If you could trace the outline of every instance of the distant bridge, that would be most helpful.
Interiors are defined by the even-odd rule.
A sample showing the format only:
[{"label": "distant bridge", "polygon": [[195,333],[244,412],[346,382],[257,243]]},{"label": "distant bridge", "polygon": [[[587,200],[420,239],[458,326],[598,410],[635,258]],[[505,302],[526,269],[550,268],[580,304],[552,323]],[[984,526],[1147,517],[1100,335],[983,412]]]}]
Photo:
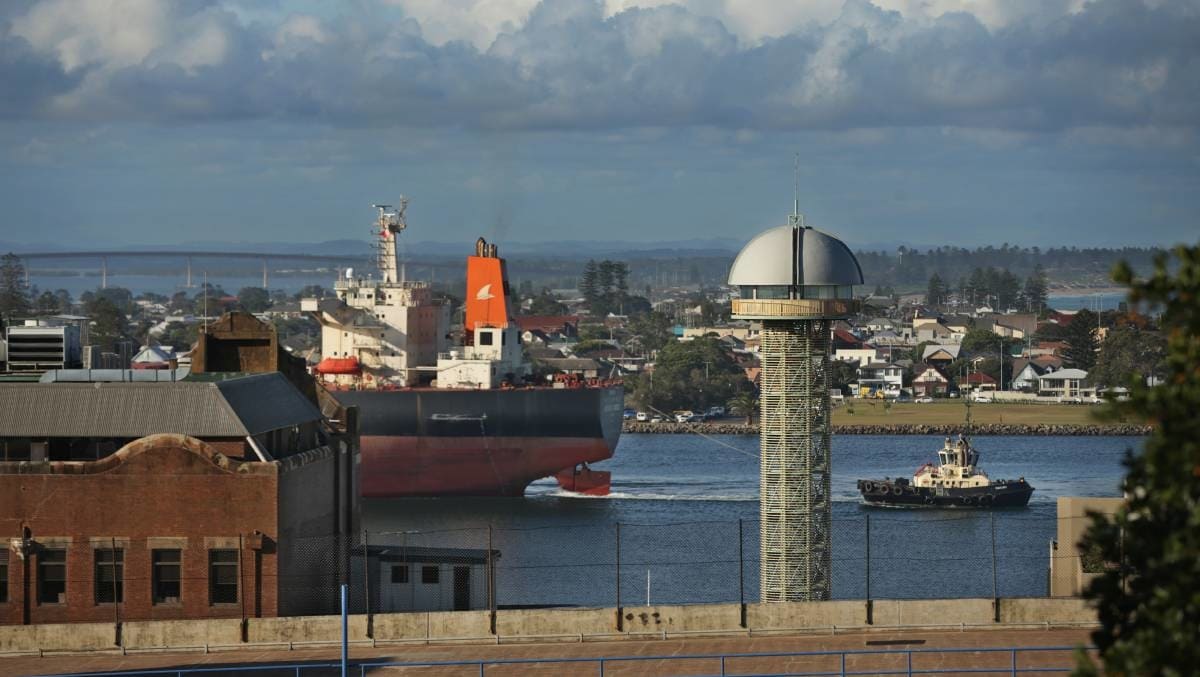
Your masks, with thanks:
[{"label": "distant bridge", "polygon": [[[192,250],[88,250],[77,251],[12,252],[24,261],[81,259],[98,260],[100,264],[101,288],[107,288],[108,258],[180,258],[186,260],[186,287],[193,287],[192,258],[209,258],[251,260],[262,261],[262,287],[268,288],[268,261],[300,261],[333,264],[371,265],[376,257],[372,254],[354,255],[271,252],[252,252]],[[463,265],[459,262],[444,262],[422,261],[419,266],[432,268],[441,267],[453,267],[459,270]],[[29,274],[28,266],[26,272],[27,279]]]}]

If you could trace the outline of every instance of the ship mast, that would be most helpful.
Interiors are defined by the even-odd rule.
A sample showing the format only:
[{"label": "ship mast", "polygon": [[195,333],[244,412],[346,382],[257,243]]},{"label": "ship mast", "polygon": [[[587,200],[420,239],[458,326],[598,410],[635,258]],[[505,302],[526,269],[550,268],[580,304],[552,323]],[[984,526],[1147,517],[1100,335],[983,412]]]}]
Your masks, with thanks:
[{"label": "ship mast", "polygon": [[377,267],[385,283],[405,282],[405,276],[402,262],[398,269],[398,258],[397,243],[398,237],[406,228],[404,214],[407,204],[407,198],[401,196],[398,207],[393,209],[392,205],[382,204],[371,205],[379,210],[377,238],[375,246],[378,251],[377,256]]}]

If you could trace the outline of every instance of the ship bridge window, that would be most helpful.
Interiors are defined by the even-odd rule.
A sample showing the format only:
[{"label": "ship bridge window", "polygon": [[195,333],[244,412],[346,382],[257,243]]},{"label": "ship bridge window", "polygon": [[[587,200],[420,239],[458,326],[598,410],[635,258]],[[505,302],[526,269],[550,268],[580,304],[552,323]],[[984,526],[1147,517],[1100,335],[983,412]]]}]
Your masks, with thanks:
[{"label": "ship bridge window", "polygon": [[479,343],[481,345],[493,345],[493,339],[492,332],[488,331],[481,331],[478,333]]}]

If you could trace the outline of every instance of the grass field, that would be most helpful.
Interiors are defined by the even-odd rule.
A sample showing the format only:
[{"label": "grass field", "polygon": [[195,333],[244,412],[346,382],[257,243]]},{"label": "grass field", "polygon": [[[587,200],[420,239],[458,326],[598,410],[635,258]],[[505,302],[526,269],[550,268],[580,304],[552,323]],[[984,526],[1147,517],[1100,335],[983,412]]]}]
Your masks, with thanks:
[{"label": "grass field", "polygon": [[[936,401],[932,403],[895,403],[888,412],[881,400],[847,400],[846,404],[834,408],[833,419],[834,425],[932,425],[961,424],[965,419],[965,407],[962,400]],[[992,403],[972,404],[972,421],[977,424],[1056,425],[1106,425],[1112,422],[1096,420],[1095,415],[1104,407],[1092,405]]]}]

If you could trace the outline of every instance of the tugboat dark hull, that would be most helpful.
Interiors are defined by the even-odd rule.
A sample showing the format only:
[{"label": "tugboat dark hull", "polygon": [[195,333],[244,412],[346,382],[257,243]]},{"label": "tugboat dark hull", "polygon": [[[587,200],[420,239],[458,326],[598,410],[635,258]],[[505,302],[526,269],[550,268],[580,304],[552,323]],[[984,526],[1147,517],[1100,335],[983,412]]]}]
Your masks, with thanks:
[{"label": "tugboat dark hull", "polygon": [[957,508],[983,508],[1026,507],[1034,488],[1024,480],[1009,481],[1001,480],[984,487],[958,488],[937,488],[917,487],[904,480],[860,480],[856,484],[865,502],[872,505],[904,507]]}]

